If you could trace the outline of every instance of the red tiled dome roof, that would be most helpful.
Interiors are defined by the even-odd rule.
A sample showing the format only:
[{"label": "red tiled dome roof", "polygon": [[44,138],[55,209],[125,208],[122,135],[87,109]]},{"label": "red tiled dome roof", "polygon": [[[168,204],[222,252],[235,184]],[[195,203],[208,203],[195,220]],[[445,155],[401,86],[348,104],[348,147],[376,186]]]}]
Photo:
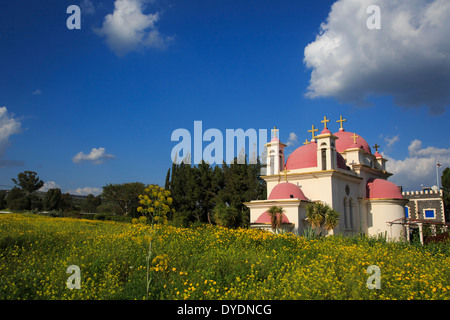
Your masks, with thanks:
[{"label": "red tiled dome roof", "polygon": [[290,198],[304,200],[308,200],[305,196],[301,189],[297,185],[287,182],[283,182],[285,183],[280,183],[275,186],[272,190],[268,198],[269,200],[284,199],[288,199]]},{"label": "red tiled dome roof", "polygon": [[338,152],[342,152],[350,148],[357,147],[361,148],[367,152],[371,154],[371,150],[369,145],[365,139],[359,136],[356,139],[356,146],[352,137],[355,133],[344,131],[345,130],[340,130],[337,132],[332,134],[340,138],[336,140],[336,149]]},{"label": "red tiled dome roof", "polygon": [[367,198],[373,199],[377,198],[398,199],[403,199],[402,193],[397,185],[389,181],[381,179],[375,179],[371,178],[367,183]]},{"label": "red tiled dome roof", "polygon": [[[270,212],[265,211],[265,212],[261,214],[255,222],[255,223],[266,224],[270,224],[271,222],[271,215],[268,213]],[[283,214],[282,217],[282,223],[290,223],[290,222],[286,216],[286,215]]]}]

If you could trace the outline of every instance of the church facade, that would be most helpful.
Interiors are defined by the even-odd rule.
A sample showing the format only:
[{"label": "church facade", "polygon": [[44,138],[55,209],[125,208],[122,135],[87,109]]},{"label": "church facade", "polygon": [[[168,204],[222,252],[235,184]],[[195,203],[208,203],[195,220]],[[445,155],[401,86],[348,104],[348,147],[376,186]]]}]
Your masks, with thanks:
[{"label": "church facade", "polygon": [[332,133],[327,124],[330,120],[324,117],[324,129],[316,136],[317,129],[313,126],[309,131],[312,135],[311,141],[306,140],[303,145],[294,151],[285,160],[284,149],[286,145],[279,140],[277,129],[272,130],[273,138],[266,146],[266,174],[262,177],[267,183],[267,200],[257,200],[245,203],[250,209],[250,227],[271,230],[269,207],[278,206],[284,209],[281,229],[301,235],[308,222],[306,216],[306,207],[316,202],[326,203],[340,214],[339,223],[329,234],[353,235],[359,233],[364,233],[372,236],[381,235],[390,240],[405,239],[405,226],[394,222],[405,217],[405,206],[407,202],[398,186],[387,180],[392,174],[386,171],[386,161],[378,151],[379,145],[374,146],[376,152],[374,154],[365,139],[355,133],[347,131],[342,127],[345,120],[341,118],[335,122],[341,123],[339,131]]}]

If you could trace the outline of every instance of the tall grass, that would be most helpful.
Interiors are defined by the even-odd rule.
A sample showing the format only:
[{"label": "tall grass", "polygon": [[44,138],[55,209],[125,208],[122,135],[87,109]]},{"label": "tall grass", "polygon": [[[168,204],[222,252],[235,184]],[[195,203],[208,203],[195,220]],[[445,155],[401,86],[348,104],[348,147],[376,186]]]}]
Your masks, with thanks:
[{"label": "tall grass", "polygon": [[[158,226],[157,238],[153,239],[152,249],[154,258],[147,267],[148,239],[149,226],[142,223],[133,224],[108,221],[94,221],[65,218],[54,218],[31,215],[3,214],[0,219],[0,299],[448,299],[450,287],[450,268],[449,243],[432,246],[419,246],[403,243],[389,243],[385,241],[362,236],[348,238],[336,236],[314,239],[308,239],[287,234],[275,235],[261,230],[229,229],[213,226],[202,226],[194,228],[178,228],[170,226]],[[69,265],[78,265],[81,270],[81,289],[69,290],[66,286],[67,275],[66,270]],[[369,290],[366,285],[368,276],[366,272],[368,265],[378,265],[381,271],[381,289]],[[148,294],[146,285],[147,271],[151,272],[152,279]]]}]

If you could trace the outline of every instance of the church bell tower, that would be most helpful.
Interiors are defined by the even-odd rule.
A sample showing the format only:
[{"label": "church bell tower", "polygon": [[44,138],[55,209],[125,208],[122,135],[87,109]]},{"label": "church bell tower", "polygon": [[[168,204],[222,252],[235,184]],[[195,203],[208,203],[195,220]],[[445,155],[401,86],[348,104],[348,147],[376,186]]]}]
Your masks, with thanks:
[{"label": "church bell tower", "polygon": [[270,142],[265,145],[266,147],[267,157],[266,162],[267,166],[266,175],[277,175],[284,169],[285,161],[284,153],[284,149],[286,145],[280,142],[278,134],[279,130],[275,126],[272,130],[272,138]]}]

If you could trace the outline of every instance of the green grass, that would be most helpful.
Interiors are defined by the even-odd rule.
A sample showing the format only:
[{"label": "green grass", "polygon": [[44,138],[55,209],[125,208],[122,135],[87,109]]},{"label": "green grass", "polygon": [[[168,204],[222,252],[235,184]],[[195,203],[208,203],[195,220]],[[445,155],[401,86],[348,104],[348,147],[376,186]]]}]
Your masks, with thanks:
[{"label": "green grass", "polygon": [[[449,243],[423,247],[404,243],[389,243],[368,238],[327,237],[323,239],[309,240],[291,235],[276,235],[258,230],[235,229],[231,230],[214,226],[204,226],[196,228],[177,228],[169,226],[161,226],[154,241],[155,255],[166,255],[167,265],[155,260],[151,266],[153,279],[148,296],[146,292],[146,265],[145,258],[148,248],[148,225],[66,218],[54,218],[28,214],[0,214],[0,299],[449,299],[450,283],[450,270]],[[66,270],[69,265],[78,265],[81,271],[81,290],[66,288],[67,275]],[[368,290],[366,283],[369,276],[365,271],[369,265],[378,265],[381,270],[381,289]]]}]

